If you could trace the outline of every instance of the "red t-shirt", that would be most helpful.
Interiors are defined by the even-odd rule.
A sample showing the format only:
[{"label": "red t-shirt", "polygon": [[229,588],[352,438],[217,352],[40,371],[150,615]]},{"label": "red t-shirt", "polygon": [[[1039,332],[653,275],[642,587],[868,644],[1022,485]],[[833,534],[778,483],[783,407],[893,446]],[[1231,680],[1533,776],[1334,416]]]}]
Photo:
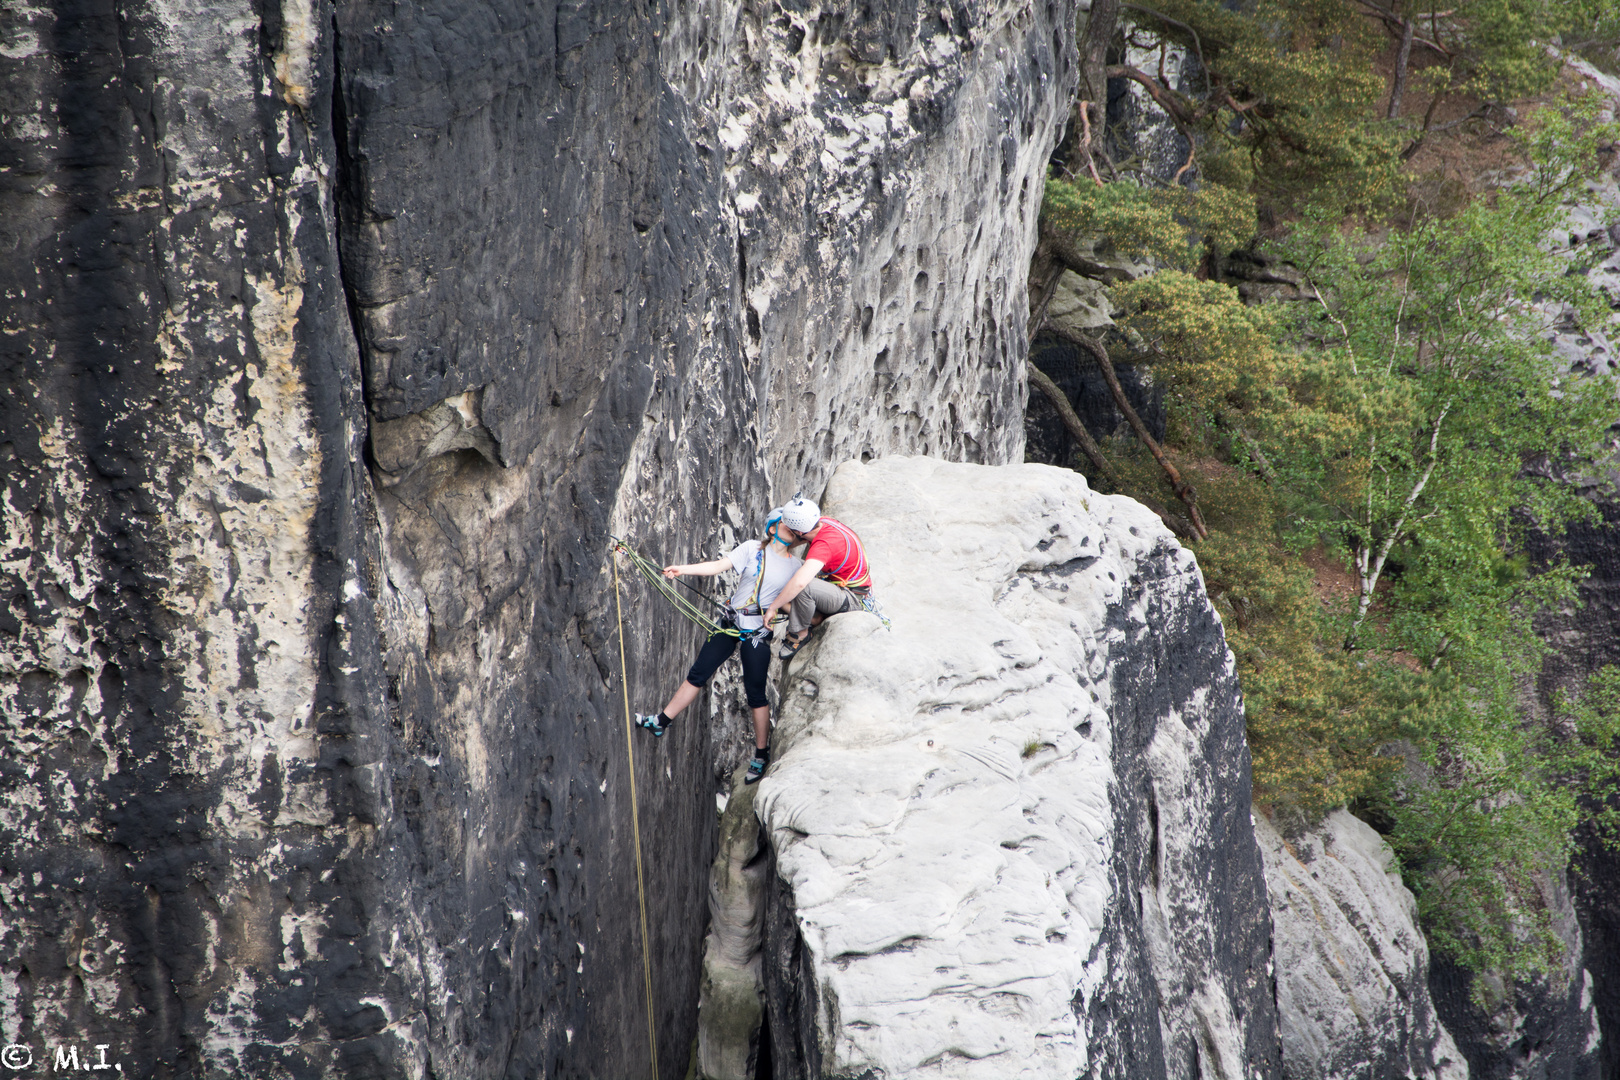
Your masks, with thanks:
[{"label": "red t-shirt", "polygon": [[863,587],[869,585],[869,569],[860,540],[852,529],[829,517],[821,517],[820,529],[810,542],[805,556],[806,560],[821,560],[824,565],[820,575],[846,587]]}]

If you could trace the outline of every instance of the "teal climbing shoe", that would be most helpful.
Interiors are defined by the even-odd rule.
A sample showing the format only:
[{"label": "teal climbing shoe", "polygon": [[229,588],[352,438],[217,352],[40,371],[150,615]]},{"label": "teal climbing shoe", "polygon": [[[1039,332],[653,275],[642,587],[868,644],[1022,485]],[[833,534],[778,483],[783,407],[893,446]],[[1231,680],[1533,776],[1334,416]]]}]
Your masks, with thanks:
[{"label": "teal climbing shoe", "polygon": [[755,756],[750,762],[744,777],[745,784],[751,785],[757,782],[762,778],[769,763],[767,759]]}]

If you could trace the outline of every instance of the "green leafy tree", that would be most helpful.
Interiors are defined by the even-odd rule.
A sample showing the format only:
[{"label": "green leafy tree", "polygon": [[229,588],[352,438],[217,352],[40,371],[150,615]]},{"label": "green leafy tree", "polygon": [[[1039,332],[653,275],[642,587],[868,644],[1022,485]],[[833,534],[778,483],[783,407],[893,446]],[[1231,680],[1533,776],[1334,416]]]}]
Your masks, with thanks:
[{"label": "green leafy tree", "polygon": [[1154,361],[1157,380],[1169,390],[1183,423],[1195,425],[1204,420],[1216,423],[1271,404],[1281,355],[1276,345],[1277,321],[1271,309],[1246,306],[1231,285],[1199,279],[1179,270],[1164,271],[1113,287],[1117,323],[1139,341],[1139,358]]},{"label": "green leafy tree", "polygon": [[[1519,180],[1446,220],[1426,219],[1375,242],[1322,220],[1297,231],[1288,247],[1320,295],[1294,331],[1301,344],[1279,367],[1289,400],[1252,417],[1284,498],[1286,526],[1302,543],[1322,535],[1341,545],[1357,579],[1354,603],[1343,615],[1341,648],[1370,674],[1369,691],[1385,695],[1396,658],[1413,668],[1419,700],[1392,708],[1386,731],[1413,747],[1411,765],[1379,795],[1397,822],[1393,837],[1436,943],[1471,967],[1518,976],[1549,969],[1557,949],[1537,882],[1564,870],[1576,809],[1571,737],[1523,720],[1523,687],[1539,668],[1542,648],[1531,627],[1536,612],[1573,600],[1578,573],[1567,565],[1527,574],[1521,537],[1532,526],[1552,534],[1592,512],[1590,503],[1549,474],[1599,475],[1616,398],[1613,380],[1570,375],[1546,341],[1549,321],[1560,315],[1594,327],[1610,316],[1605,301],[1580,272],[1583,254],[1555,249],[1567,202],[1596,174],[1619,131],[1596,121],[1589,103],[1567,111],[1548,110],[1524,149],[1530,165]],[[1539,458],[1554,468],[1525,468]]]},{"label": "green leafy tree", "polygon": [[[1246,695],[1257,799],[1313,814],[1350,801],[1383,814],[1434,943],[1473,969],[1517,977],[1549,969],[1558,952],[1542,890],[1565,867],[1582,795],[1615,783],[1620,675],[1606,673],[1549,717],[1526,719],[1526,686],[1542,662],[1535,614],[1574,599],[1579,570],[1561,565],[1530,573],[1522,542],[1529,528],[1555,533],[1591,510],[1558,476],[1601,474],[1616,394],[1612,381],[1567,374],[1544,340],[1555,315],[1596,327],[1611,314],[1582,274],[1585,252],[1555,250],[1567,204],[1605,166],[1620,131],[1596,122],[1593,105],[1540,111],[1520,147],[1529,166],[1505,189],[1451,206],[1446,217],[1401,218],[1390,231],[1348,226],[1400,189],[1400,147],[1415,148],[1399,104],[1409,78],[1431,95],[1419,140],[1448,94],[1502,102],[1545,91],[1558,67],[1545,43],[1601,51],[1620,22],[1610,0],[1466,0],[1442,5],[1395,0],[1162,0],[1138,5],[1096,0],[1087,29],[1084,84],[1094,90],[1103,76],[1132,79],[1162,106],[1196,149],[1174,179],[1154,178],[1103,154],[1098,110],[1064,173],[1047,185],[1042,258],[1106,279],[1106,269],[1067,258],[1106,252],[1156,261],[1169,269],[1112,290],[1117,319],[1137,361],[1149,363],[1171,406],[1170,444],[1140,454],[1115,443],[1109,473],[1121,490],[1157,503],[1168,489],[1206,516],[1199,561],[1226,626]],[[1253,233],[1256,214],[1302,215],[1282,253],[1305,272],[1309,300],[1289,320],[1244,306],[1230,287],[1198,277]],[[1201,71],[1182,85],[1157,68],[1102,63],[1115,19],[1138,46],[1169,39],[1200,57]],[[1322,565],[1340,560],[1354,571],[1348,596],[1324,593]],[[1393,82],[1371,77],[1375,53],[1396,47]]]},{"label": "green leafy tree", "polygon": [[1373,608],[1390,556],[1398,550],[1448,566],[1457,581],[1478,581],[1527,523],[1555,531],[1591,507],[1565,485],[1549,482],[1522,468],[1528,459],[1551,451],[1564,469],[1592,468],[1607,448],[1604,434],[1615,391],[1609,381],[1566,376],[1544,334],[1560,305],[1591,326],[1608,316],[1603,296],[1547,241],[1563,222],[1564,204],[1597,169],[1616,131],[1592,121],[1590,105],[1581,117],[1552,113],[1527,147],[1532,164],[1524,178],[1448,220],[1422,220],[1370,250],[1323,219],[1295,234],[1289,249],[1321,294],[1306,331],[1328,346],[1298,353],[1289,376],[1295,399],[1270,432],[1272,460],[1302,498],[1294,512],[1304,526],[1342,536],[1355,564],[1360,592],[1344,645],[1353,648]]},{"label": "green leafy tree", "polygon": [[[1519,680],[1531,673],[1541,655],[1540,644],[1528,632],[1505,639],[1523,650],[1494,667],[1475,666],[1467,673],[1443,673],[1430,684],[1419,723],[1409,728],[1420,750],[1412,764],[1421,779],[1414,783],[1411,770],[1393,778],[1394,833],[1389,837],[1400,857],[1431,941],[1470,970],[1523,979],[1556,972],[1564,949],[1552,923],[1548,893],[1567,866],[1583,801],[1612,792],[1617,767],[1616,740],[1620,733],[1620,672],[1610,667],[1596,674],[1579,700],[1560,696],[1554,715],[1540,721],[1525,721]],[[1484,1005],[1489,983],[1475,979],[1474,994]]]}]

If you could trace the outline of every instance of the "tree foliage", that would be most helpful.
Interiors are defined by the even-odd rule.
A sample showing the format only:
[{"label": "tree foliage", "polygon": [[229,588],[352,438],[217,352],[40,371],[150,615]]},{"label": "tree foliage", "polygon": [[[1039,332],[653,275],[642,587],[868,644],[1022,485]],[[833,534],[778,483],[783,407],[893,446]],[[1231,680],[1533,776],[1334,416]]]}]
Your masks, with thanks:
[{"label": "tree foliage", "polygon": [[1202,186],[1254,194],[1265,207],[1289,208],[1303,199],[1366,207],[1395,190],[1400,139],[1377,120],[1376,105],[1385,88],[1372,63],[1382,35],[1354,5],[1335,0],[1264,0],[1238,11],[1215,0],[1162,0],[1123,9],[1126,43],[1142,39],[1174,42],[1196,57],[1196,75],[1182,82],[1163,71],[1122,63],[1109,69],[1111,75],[1134,81],[1160,105],[1196,149],[1196,173]]},{"label": "tree foliage", "polygon": [[1246,193],[1210,186],[1194,189],[1178,187],[1158,188],[1128,180],[1100,185],[1048,177],[1041,214],[1043,233],[1052,238],[1071,238],[1091,244],[1098,252],[1183,268],[1197,266],[1207,250],[1228,251],[1243,245],[1255,234],[1255,200]]},{"label": "tree foliage", "polygon": [[1558,66],[1547,46],[1567,35],[1576,40],[1616,40],[1614,6],[1606,0],[1441,0],[1356,0],[1358,6],[1384,20],[1396,34],[1403,23],[1412,22],[1417,51],[1430,59],[1430,68],[1442,91],[1461,93],[1492,102],[1509,102],[1541,95],[1552,85]]},{"label": "tree foliage", "polygon": [[[1112,294],[1118,324],[1135,335],[1143,354],[1165,362],[1158,367],[1161,383],[1167,386],[1179,407],[1217,418],[1236,410],[1257,408],[1272,398],[1280,355],[1275,340],[1278,322],[1270,309],[1245,306],[1231,285],[1196,278],[1182,271],[1166,270],[1114,287]],[[1182,418],[1186,422],[1197,422],[1191,415]]]},{"label": "tree foliage", "polygon": [[[1519,978],[1552,973],[1562,961],[1562,943],[1551,924],[1549,896],[1568,863],[1583,800],[1612,791],[1620,726],[1620,672],[1610,667],[1598,673],[1580,698],[1560,697],[1555,716],[1528,722],[1523,715],[1522,680],[1532,674],[1542,655],[1539,643],[1527,628],[1504,639],[1496,662],[1449,667],[1430,680],[1423,705],[1403,728],[1413,753],[1403,772],[1388,774],[1375,799],[1396,810],[1391,838],[1432,943],[1470,969]],[[1482,999],[1489,984],[1476,979],[1473,993]]]},{"label": "tree foliage", "polygon": [[1263,441],[1289,490],[1301,493],[1291,511],[1303,530],[1336,535],[1352,555],[1359,581],[1358,605],[1345,642],[1350,649],[1365,626],[1390,557],[1399,554],[1427,603],[1428,637],[1411,642],[1426,655],[1469,635],[1466,608],[1436,591],[1446,581],[1487,583],[1495,563],[1529,525],[1555,533],[1592,507],[1569,488],[1523,468],[1529,459],[1551,453],[1562,471],[1594,470],[1608,448],[1606,429],[1614,393],[1607,381],[1566,377],[1545,333],[1555,318],[1570,316],[1595,327],[1608,315],[1605,298],[1546,239],[1563,223],[1564,199],[1597,170],[1617,131],[1593,120],[1591,104],[1575,117],[1550,110],[1526,147],[1532,165],[1524,177],[1448,220],[1422,219],[1370,250],[1325,218],[1298,229],[1286,246],[1320,294],[1298,331],[1324,345],[1297,352],[1287,377],[1292,404],[1268,417]]},{"label": "tree foliage", "polygon": [[[1215,232],[1189,197],[1172,202],[1135,183],[1052,182],[1054,220],[1169,267],[1111,290],[1118,325],[1164,389],[1171,407],[1172,453],[1197,486],[1211,534],[1197,549],[1212,597],[1223,614],[1245,692],[1257,799],[1311,815],[1350,801],[1383,817],[1435,944],[1471,968],[1516,977],[1547,970],[1557,957],[1544,886],[1565,867],[1582,794],[1614,779],[1620,675],[1606,674],[1552,717],[1527,716],[1525,688],[1543,659],[1535,616],[1573,602],[1581,570],[1563,564],[1531,570],[1524,548],[1529,529],[1554,534],[1593,511],[1562,477],[1601,475],[1617,393],[1613,380],[1569,374],[1545,340],[1552,319],[1595,327],[1611,318],[1606,301],[1586,280],[1587,253],[1558,248],[1567,203],[1609,164],[1620,133],[1587,102],[1540,111],[1518,147],[1529,166],[1507,185],[1442,217],[1416,216],[1389,230],[1348,226],[1338,198],[1314,201],[1281,249],[1304,274],[1306,302],[1258,309],[1244,305],[1231,285],[1198,277]],[[1167,481],[1128,448],[1117,446],[1123,490],[1162,502]],[[1344,591],[1323,593],[1324,566],[1349,568]],[[1207,464],[1223,456],[1240,469]]]}]

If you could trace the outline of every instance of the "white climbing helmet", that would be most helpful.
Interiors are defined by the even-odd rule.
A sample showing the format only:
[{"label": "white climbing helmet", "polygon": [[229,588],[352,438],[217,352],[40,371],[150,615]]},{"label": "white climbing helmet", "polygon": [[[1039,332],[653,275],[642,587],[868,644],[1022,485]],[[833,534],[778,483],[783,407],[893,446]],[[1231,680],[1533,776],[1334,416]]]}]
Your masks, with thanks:
[{"label": "white climbing helmet", "polygon": [[821,518],[820,510],[816,504],[805,499],[801,496],[797,496],[782,507],[782,522],[796,533],[806,533],[816,528]]}]

